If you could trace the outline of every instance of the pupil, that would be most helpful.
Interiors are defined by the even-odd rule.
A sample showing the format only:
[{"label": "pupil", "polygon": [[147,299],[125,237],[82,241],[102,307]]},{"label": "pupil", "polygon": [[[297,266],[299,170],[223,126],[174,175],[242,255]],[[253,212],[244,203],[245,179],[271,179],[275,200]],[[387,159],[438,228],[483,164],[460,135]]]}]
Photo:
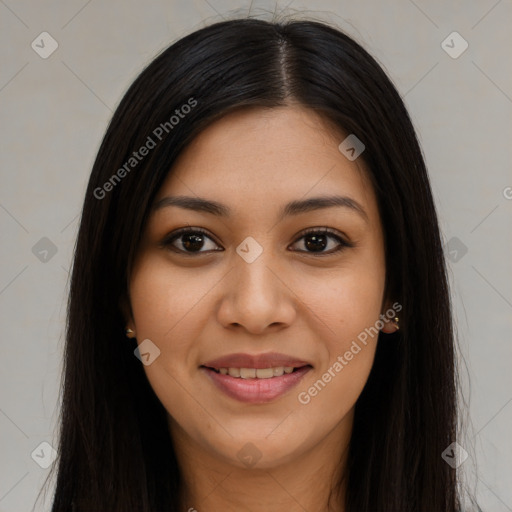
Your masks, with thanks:
[{"label": "pupil", "polygon": [[[325,235],[320,235],[312,234],[314,235],[309,235],[307,236],[305,241],[306,243],[306,247],[313,250],[314,253],[316,251],[319,252],[326,248],[325,247],[325,243],[326,237]],[[312,239],[312,243],[307,242]]]},{"label": "pupil", "polygon": [[[204,242],[203,240],[203,236],[202,235],[194,234],[187,234],[185,235],[184,236],[183,245],[185,249],[190,250],[201,249]],[[199,244],[196,248],[194,244]]]}]

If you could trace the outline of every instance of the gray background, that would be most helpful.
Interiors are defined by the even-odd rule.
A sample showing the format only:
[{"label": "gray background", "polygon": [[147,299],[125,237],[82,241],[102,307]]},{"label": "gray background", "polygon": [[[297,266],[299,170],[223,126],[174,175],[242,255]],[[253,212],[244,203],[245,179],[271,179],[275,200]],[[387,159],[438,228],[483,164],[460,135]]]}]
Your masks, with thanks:
[{"label": "gray background", "polygon": [[[226,0],[128,1],[73,0],[67,1],[0,0],[0,149],[0,225],[1,229],[0,320],[2,357],[0,361],[0,512],[30,511],[48,470],[40,467],[31,456],[35,449],[42,461],[49,453],[42,441],[55,445],[68,275],[79,214],[89,173],[106,126],[125,89],[154,55],[175,40],[211,22],[233,16],[233,9],[242,14],[268,18],[274,11],[308,15],[337,24],[367,48],[385,68],[403,96],[419,134],[428,165],[446,247],[460,349],[468,366],[461,368],[470,415],[469,431],[460,442],[470,457],[460,466],[469,485],[474,485],[483,511],[512,511],[512,439],[511,333],[512,328],[511,229],[512,199],[511,150],[512,77],[510,64],[512,4],[510,0],[459,2],[415,0],[377,1],[330,1],[234,2]],[[44,30],[58,42],[58,49],[45,60],[30,46]],[[470,45],[457,59],[445,52],[462,50],[459,40],[446,37],[456,30]],[[35,510],[48,510],[49,496],[45,507],[42,499]]]}]

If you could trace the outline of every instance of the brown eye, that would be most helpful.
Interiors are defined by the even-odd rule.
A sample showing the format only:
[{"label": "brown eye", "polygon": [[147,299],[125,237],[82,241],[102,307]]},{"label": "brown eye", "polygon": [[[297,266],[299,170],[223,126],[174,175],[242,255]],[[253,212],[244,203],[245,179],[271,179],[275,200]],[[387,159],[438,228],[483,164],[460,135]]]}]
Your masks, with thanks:
[{"label": "brown eye", "polygon": [[[201,228],[182,228],[170,234],[162,241],[161,246],[175,252],[187,255],[193,255],[197,254],[222,251],[210,235],[206,231]],[[333,254],[347,247],[354,247],[354,244],[345,240],[335,231],[328,228],[315,228],[302,232],[300,238],[296,240],[293,245],[298,244],[299,240],[304,240],[303,245],[304,249],[294,249],[295,252],[302,252],[320,256]],[[208,249],[208,241],[213,242]],[[207,249],[203,250],[206,245]],[[327,250],[330,246],[334,246]]]},{"label": "brown eye", "polygon": [[[335,253],[342,250],[347,247],[352,247],[355,245],[346,241],[334,231],[328,228],[320,228],[322,229],[314,228],[301,233],[302,236],[294,243],[297,244],[299,240],[304,240],[303,245],[306,249],[304,251],[300,250],[299,252],[306,252],[310,254],[326,255]],[[329,245],[335,245],[331,250],[325,251],[325,249],[329,247]],[[329,244],[329,240],[334,240],[337,244]]]},{"label": "brown eye", "polygon": [[[213,242],[213,239],[208,235],[206,231],[200,228],[183,228],[167,236],[162,242],[162,246],[174,251],[178,252],[191,254],[198,253],[204,253],[217,250],[219,249],[210,248],[205,251],[201,250],[207,245],[206,240],[209,240]],[[214,247],[218,247],[217,246],[214,242]]]}]

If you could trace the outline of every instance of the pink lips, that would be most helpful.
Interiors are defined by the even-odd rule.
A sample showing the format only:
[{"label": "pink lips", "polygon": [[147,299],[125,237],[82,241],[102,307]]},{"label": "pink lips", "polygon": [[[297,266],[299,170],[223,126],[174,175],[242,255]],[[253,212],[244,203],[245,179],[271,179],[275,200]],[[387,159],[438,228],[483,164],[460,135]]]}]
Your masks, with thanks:
[{"label": "pink lips", "polygon": [[[232,398],[246,403],[261,404],[275,400],[297,385],[304,375],[313,368],[308,362],[291,358],[283,354],[275,353],[252,355],[246,354],[233,354],[209,361],[200,367],[212,381],[216,387]],[[218,373],[213,369],[226,368],[258,368],[281,367],[279,366],[296,368],[292,373],[266,379],[252,378],[244,379]]]}]

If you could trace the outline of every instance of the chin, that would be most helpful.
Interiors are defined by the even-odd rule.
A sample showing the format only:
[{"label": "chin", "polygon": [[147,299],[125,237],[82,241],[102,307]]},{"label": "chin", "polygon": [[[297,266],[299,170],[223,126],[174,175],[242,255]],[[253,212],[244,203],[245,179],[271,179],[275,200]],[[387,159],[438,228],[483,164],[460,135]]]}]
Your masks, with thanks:
[{"label": "chin", "polygon": [[212,455],[217,459],[221,459],[225,462],[238,468],[259,470],[272,469],[292,462],[300,457],[301,453],[308,449],[310,443],[305,439],[290,439],[290,432],[282,432],[274,437],[272,433],[268,436],[266,428],[263,432],[249,434],[246,430],[242,435],[235,435],[220,442],[209,440],[210,450],[216,452]]}]

